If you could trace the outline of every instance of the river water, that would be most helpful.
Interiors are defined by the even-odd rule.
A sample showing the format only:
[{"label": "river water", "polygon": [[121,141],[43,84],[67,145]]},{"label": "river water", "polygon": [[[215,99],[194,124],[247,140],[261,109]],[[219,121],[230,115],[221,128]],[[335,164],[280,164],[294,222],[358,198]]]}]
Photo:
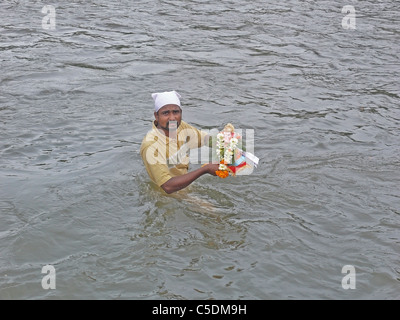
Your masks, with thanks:
[{"label": "river water", "polygon": [[[0,4],[0,299],[383,299],[400,299],[400,88],[399,83],[400,59],[400,1],[247,1],[149,0],[127,1],[51,1],[3,0]],[[151,93],[176,89],[182,96],[183,120],[201,129],[222,129],[227,121],[244,130],[254,130],[254,152],[261,160],[253,175],[224,179],[204,175],[185,190],[168,197],[150,183],[139,154],[141,141],[150,128],[153,115]],[[42,285],[44,265],[54,266],[56,289],[45,290]],[[51,25],[42,9],[47,4],[55,8],[54,30]],[[346,5],[354,6],[355,16],[341,10]],[[354,266],[353,272],[346,272],[345,266]],[[201,164],[191,163],[192,170]]]}]

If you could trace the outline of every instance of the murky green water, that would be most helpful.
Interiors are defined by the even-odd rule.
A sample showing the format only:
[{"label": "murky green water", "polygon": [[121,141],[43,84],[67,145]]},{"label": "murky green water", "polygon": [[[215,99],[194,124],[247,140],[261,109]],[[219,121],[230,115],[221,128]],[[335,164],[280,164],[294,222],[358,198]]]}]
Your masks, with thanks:
[{"label": "murky green water", "polygon": [[[0,299],[399,299],[400,285],[400,192],[400,106],[399,74],[400,30],[398,22],[399,1],[381,1],[230,1],[52,1],[56,11],[56,30],[42,29],[44,1],[5,1],[0,3],[0,253]],[[201,129],[222,128],[228,121],[242,129],[253,129],[255,133],[255,152],[262,162],[252,175],[222,180],[209,176],[202,177],[184,191],[168,197],[150,184],[139,154],[140,142],[151,126],[153,101],[150,93],[174,89],[182,94],[184,120]],[[52,264],[56,272],[56,290],[43,290],[41,267]],[[356,289],[344,290],[342,268],[350,264],[356,269]],[[356,11],[356,30],[343,29],[344,5],[353,5]]]}]

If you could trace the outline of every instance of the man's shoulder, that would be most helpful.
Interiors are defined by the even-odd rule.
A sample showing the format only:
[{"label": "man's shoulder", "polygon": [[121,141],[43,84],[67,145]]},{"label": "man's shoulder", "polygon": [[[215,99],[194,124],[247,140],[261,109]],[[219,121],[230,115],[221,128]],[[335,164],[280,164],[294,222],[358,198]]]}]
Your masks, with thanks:
[{"label": "man's shoulder", "polygon": [[189,128],[194,128],[193,126],[186,122],[182,120],[180,126],[182,129]]},{"label": "man's shoulder", "polygon": [[156,131],[153,126],[153,128],[147,132],[142,141],[141,147],[141,151],[142,150],[146,148],[154,143],[159,140],[159,136]]},{"label": "man's shoulder", "polygon": [[180,126],[180,131],[189,129],[191,130],[200,131],[199,129],[192,125],[182,120]]}]

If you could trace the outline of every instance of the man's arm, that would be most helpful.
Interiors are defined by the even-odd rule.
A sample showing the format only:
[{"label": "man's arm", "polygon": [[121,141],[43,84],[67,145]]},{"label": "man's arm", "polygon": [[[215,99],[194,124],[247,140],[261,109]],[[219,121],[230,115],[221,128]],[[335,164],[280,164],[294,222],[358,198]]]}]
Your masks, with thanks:
[{"label": "man's arm", "polygon": [[216,176],[216,172],[219,168],[219,164],[208,164],[204,166],[188,173],[183,175],[174,177],[169,180],[160,187],[168,194],[170,194],[185,188],[198,178],[205,174],[210,174]]}]

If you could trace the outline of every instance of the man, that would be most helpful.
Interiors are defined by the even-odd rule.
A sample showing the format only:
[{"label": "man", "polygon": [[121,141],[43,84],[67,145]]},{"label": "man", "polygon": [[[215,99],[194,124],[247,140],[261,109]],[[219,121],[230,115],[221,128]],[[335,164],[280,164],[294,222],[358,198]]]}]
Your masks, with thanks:
[{"label": "man", "polygon": [[168,194],[170,194],[185,188],[198,178],[205,174],[210,174],[215,176],[220,165],[209,163],[193,171],[189,172],[189,160],[188,151],[208,144],[209,136],[205,133],[182,121],[182,112],[180,100],[181,96],[175,91],[170,92],[156,93],[152,94],[155,106],[154,114],[155,118],[152,128],[145,137],[142,142],[140,153],[145,166],[150,178]]}]

